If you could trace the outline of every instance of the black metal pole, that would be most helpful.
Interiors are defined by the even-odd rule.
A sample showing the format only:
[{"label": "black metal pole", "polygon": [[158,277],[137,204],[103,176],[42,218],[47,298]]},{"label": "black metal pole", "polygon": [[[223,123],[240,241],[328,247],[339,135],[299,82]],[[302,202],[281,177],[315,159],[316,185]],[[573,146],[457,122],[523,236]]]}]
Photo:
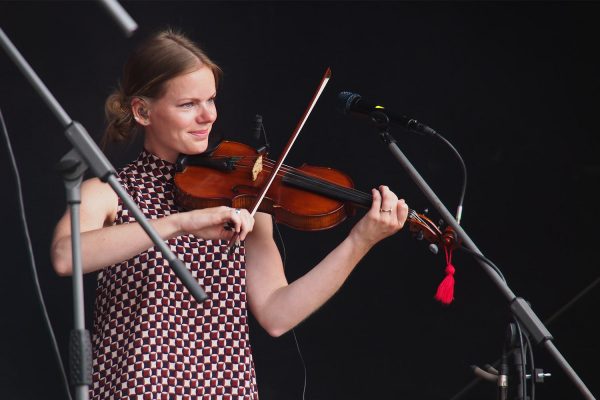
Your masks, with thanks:
[{"label": "black metal pole", "polygon": [[[496,271],[481,259],[476,257],[476,260],[508,301],[511,310],[522,326],[532,337],[537,344],[542,344],[555,359],[585,398],[589,400],[595,400],[595,398],[567,361],[554,345],[552,341],[553,337],[525,300],[516,296]],[[379,133],[382,140],[410,177],[442,217],[444,221],[454,229],[463,245],[479,255],[483,255],[475,244],[440,200],[435,193],[399,148],[395,140],[389,133],[389,122],[385,114],[378,112],[373,112],[371,118],[378,128]]]},{"label": "black metal pole", "polygon": [[89,333],[85,328],[84,300],[83,275],[81,257],[80,228],[80,215],[81,193],[80,188],[84,173],[87,167],[74,148],[62,158],[57,168],[62,174],[65,186],[67,204],[70,210],[71,224],[72,266],[73,300],[74,328],[71,332],[69,344],[69,356],[70,378],[77,399],[87,400],[89,396],[89,387],[92,383],[92,357],[91,342]]},{"label": "black metal pole", "polygon": [[60,166],[65,176],[65,183],[67,191],[67,200],[70,209],[73,268],[74,313],[75,326],[70,339],[71,383],[75,387],[77,398],[88,399],[88,386],[91,382],[91,346],[88,333],[85,328],[83,286],[79,227],[80,183],[85,170],[88,166],[98,178],[109,184],[158,248],[164,254],[173,270],[199,305],[208,297],[191,273],[174,254],[155,230],[132,199],[118,182],[115,170],[82,125],[72,120],[9,39],[0,27],[0,44],[65,128],[65,135],[74,147],[61,161]]}]

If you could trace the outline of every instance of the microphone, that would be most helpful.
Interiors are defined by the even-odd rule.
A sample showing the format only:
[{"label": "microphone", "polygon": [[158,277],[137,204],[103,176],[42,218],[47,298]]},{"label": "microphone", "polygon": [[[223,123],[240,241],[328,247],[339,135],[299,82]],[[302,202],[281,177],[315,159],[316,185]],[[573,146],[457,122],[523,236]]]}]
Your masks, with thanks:
[{"label": "microphone", "polygon": [[344,91],[339,93],[338,98],[338,107],[341,112],[345,114],[350,113],[369,116],[373,113],[376,112],[384,114],[389,120],[389,121],[399,125],[413,132],[424,135],[437,135],[436,131],[414,119],[393,112],[388,110],[383,106],[364,100],[359,94]]},{"label": "microphone", "polygon": [[259,140],[260,138],[261,133],[262,129],[262,116],[257,114],[255,115],[255,119],[254,136],[255,140]]}]

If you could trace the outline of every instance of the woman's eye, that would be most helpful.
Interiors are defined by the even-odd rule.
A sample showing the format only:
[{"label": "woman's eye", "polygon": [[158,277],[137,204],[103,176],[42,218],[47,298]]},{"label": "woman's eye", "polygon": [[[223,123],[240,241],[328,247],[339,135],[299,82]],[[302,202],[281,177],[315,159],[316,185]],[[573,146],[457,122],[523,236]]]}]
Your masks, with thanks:
[{"label": "woman's eye", "polygon": [[186,102],[188,103],[181,104],[180,107],[183,108],[191,108],[195,105],[194,104],[193,102]]}]

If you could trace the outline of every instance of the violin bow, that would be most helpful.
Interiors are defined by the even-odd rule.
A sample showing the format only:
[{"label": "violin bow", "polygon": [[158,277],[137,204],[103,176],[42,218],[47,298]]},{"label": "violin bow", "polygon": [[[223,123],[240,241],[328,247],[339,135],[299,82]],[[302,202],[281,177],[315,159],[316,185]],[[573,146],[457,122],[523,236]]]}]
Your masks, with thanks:
[{"label": "violin bow", "polygon": [[[261,190],[260,194],[258,195],[250,215],[254,216],[258,209],[268,190],[276,177],[288,154],[300,133],[314,107],[325,88],[331,77],[331,70],[328,66],[308,106],[287,143],[272,171],[268,181]],[[233,245],[237,243],[238,239],[238,232],[232,238],[228,246],[228,250],[231,252]]]}]

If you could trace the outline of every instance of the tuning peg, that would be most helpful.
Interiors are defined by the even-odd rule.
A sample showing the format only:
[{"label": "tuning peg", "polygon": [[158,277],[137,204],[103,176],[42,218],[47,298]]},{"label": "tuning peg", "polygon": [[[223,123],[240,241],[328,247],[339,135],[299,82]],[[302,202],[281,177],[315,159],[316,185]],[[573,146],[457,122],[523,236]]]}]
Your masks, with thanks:
[{"label": "tuning peg", "polygon": [[430,243],[428,247],[429,249],[432,253],[437,255],[439,251],[438,246],[436,244]]}]

